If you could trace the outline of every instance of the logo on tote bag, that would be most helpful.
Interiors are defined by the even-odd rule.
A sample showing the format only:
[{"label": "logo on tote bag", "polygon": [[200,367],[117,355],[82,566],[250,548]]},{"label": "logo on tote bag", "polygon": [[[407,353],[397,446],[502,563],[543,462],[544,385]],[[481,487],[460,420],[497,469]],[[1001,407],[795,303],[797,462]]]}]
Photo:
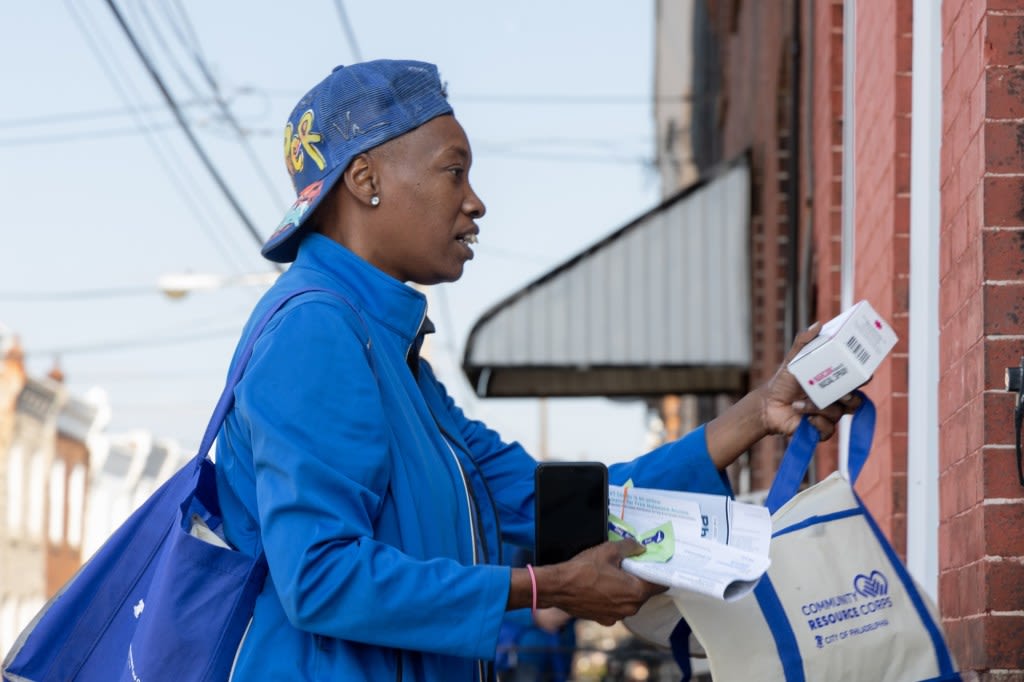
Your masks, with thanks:
[{"label": "logo on tote bag", "polygon": [[[826,645],[889,626],[889,622],[880,612],[893,607],[892,597],[888,595],[889,589],[889,581],[883,573],[877,569],[867,573],[857,574],[852,581],[852,591],[805,603],[801,607],[801,611],[806,618],[807,627],[812,631],[825,631],[829,634],[814,634],[816,647],[822,648]],[[832,627],[842,623],[844,626],[832,632]]]},{"label": "logo on tote bag", "polygon": [[885,596],[888,592],[888,582],[885,576],[879,570],[873,570],[870,575],[858,574],[854,579],[854,588],[857,593],[866,598],[870,599]]}]

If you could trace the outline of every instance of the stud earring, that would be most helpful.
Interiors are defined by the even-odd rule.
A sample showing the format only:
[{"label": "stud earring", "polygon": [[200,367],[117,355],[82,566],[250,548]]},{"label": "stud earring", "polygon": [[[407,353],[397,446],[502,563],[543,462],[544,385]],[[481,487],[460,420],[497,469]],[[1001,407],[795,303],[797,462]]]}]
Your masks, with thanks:
[{"label": "stud earring", "polygon": [[370,200],[370,204],[373,206],[378,206],[380,203],[380,199],[378,195],[373,195]]}]

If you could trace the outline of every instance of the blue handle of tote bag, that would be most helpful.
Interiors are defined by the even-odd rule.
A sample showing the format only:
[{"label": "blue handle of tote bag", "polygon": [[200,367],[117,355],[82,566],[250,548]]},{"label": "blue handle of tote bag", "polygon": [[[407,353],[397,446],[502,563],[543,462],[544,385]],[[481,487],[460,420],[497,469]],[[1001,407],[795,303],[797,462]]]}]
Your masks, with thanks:
[{"label": "blue handle of tote bag", "polygon": [[[765,503],[770,513],[774,513],[796,495],[805,476],[820,438],[820,434],[805,415],[795,432],[783,457]],[[855,391],[863,402],[852,417],[848,453],[848,473],[851,484],[855,483],[869,455],[875,427],[876,415],[875,406],[863,392]]]}]

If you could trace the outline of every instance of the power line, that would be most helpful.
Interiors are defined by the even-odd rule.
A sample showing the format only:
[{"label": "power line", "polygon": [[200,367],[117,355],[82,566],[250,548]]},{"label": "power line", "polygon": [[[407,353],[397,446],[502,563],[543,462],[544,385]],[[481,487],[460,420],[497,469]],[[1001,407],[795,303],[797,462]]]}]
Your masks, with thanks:
[{"label": "power line", "polygon": [[[235,197],[205,152],[188,125],[181,111],[173,97],[167,89],[163,81],[142,49],[113,0],[106,0],[108,5],[141,61],[157,86],[196,153],[248,231],[258,244],[262,247],[264,240]],[[284,268],[278,263],[273,264],[280,272]]]},{"label": "power line", "polygon": [[[491,95],[487,94],[464,94],[457,96],[459,100],[470,102],[490,102],[502,104],[521,102],[525,104],[545,103],[570,105],[577,104],[587,105],[619,102],[625,104],[635,104],[648,103],[655,100],[649,97],[626,95],[577,95],[553,96],[534,94]],[[137,106],[134,111],[127,108],[108,108],[8,119],[0,119],[0,129],[43,126],[59,123],[122,117],[133,115],[136,111],[145,113],[162,112],[166,109],[164,105],[147,104]],[[271,97],[300,97],[301,93],[290,91],[268,90],[247,86],[236,89],[238,95],[253,95],[260,94]],[[216,103],[204,98],[199,98],[178,103],[180,108],[186,108]],[[280,131],[257,130],[258,134],[270,134],[279,135]],[[668,98],[678,102],[680,98]]]},{"label": "power line", "polygon": [[[0,129],[50,126],[55,124],[112,118],[120,118],[134,116],[139,113],[162,113],[166,111],[165,105],[150,104],[137,106],[133,109],[129,108],[108,108],[44,115],[6,119],[0,119]],[[178,103],[183,109],[198,106],[203,106],[210,102],[200,99],[195,99]]]},{"label": "power line", "polygon": [[116,287],[67,291],[54,291],[42,292],[38,291],[0,292],[0,301],[19,303],[34,303],[59,302],[94,299],[109,299],[153,295],[162,293],[156,286],[124,287]]},{"label": "power line", "polygon": [[74,346],[38,349],[24,352],[28,355],[35,356],[44,355],[75,355],[105,353],[117,351],[134,350],[201,341],[232,336],[236,336],[239,332],[239,326],[180,335],[151,338],[143,338],[100,341]]},{"label": "power line", "polygon": [[[197,34],[188,14],[180,0],[173,0],[173,2],[166,1],[162,3],[165,13],[173,30],[181,43],[185,48],[194,52],[205,60]],[[180,23],[173,15],[176,10]],[[183,34],[182,29],[182,24],[187,35]]]},{"label": "power line", "polygon": [[[525,105],[542,104],[573,105],[631,105],[649,104],[657,102],[674,103],[695,102],[711,98],[711,95],[693,94],[663,95],[657,96],[651,94],[607,93],[603,94],[593,93],[571,94],[533,93],[466,93],[449,91],[449,99],[465,102],[492,103],[507,105],[521,104]],[[301,97],[303,93],[296,90],[268,88],[250,88],[271,97],[294,98]]]},{"label": "power line", "polygon": [[[182,162],[175,146],[163,146],[160,136],[153,134],[152,126],[146,122],[145,118],[132,104],[133,100],[128,91],[131,87],[131,80],[125,76],[123,85],[117,73],[113,62],[107,58],[83,17],[72,0],[66,0],[65,4],[73,20],[78,27],[101,69],[128,108],[138,127],[144,133],[146,141],[154,152],[153,157],[160,164],[178,195],[194,217],[201,228],[206,232],[214,246],[225,260],[240,268],[233,249],[228,251],[221,240],[221,233],[212,229],[205,207],[207,202],[198,203],[193,195],[201,195],[202,191],[197,185],[194,192],[185,187],[186,183],[196,184],[191,174],[181,171],[181,175],[175,170],[173,161],[180,166]],[[87,5],[80,5],[83,11]]]},{"label": "power line", "polygon": [[345,10],[343,0],[335,0],[334,3],[342,26],[356,62],[362,62],[363,60],[354,32],[352,28]]},{"label": "power line", "polygon": [[[476,149],[493,157],[573,163],[591,163],[643,165],[651,165],[654,161],[643,155],[575,154],[562,152],[550,153],[522,150],[522,145],[534,145],[536,140],[526,140],[521,143],[506,142],[489,144],[485,141],[475,143]],[[79,141],[83,142],[115,137],[121,137],[147,133],[147,131],[131,130],[118,128],[71,132],[61,135],[49,135],[44,139],[18,137],[14,138],[0,138],[0,148],[14,148],[26,146],[37,146]],[[581,148],[602,146],[598,140],[580,140],[576,142],[562,139],[560,143],[566,145],[578,144]],[[148,132],[168,130],[177,127],[170,124],[150,125]],[[252,129],[249,134],[263,136],[278,135],[273,131],[262,129]],[[603,146],[608,147],[607,141]]]},{"label": "power line", "polygon": [[[167,56],[171,67],[184,85],[197,99],[200,95],[200,91],[185,68],[180,63],[171,47],[165,39],[163,34],[149,9],[147,2],[139,2],[136,6],[143,19],[136,22],[141,30],[145,23],[149,25],[149,34],[154,38],[156,43]],[[156,50],[150,49],[150,54],[154,54]]]},{"label": "power line", "polygon": [[[247,135],[228,105],[222,94],[220,87],[200,52],[197,38],[193,31],[192,38],[194,45],[190,48],[185,44],[186,49],[190,49],[191,56],[214,96],[214,100],[224,118],[235,133],[250,162],[250,166],[254,168],[265,188],[271,196],[275,197],[281,206],[281,212],[290,203],[281,196],[278,186],[271,180],[248,140]],[[185,9],[181,7],[180,11],[190,27]],[[180,31],[175,31],[184,46],[183,36]]]},{"label": "power line", "polygon": [[63,134],[55,134],[49,133],[43,138],[32,136],[26,136],[10,138],[0,138],[0,147],[7,148],[13,148],[25,146],[38,146],[76,142],[96,141],[114,137],[122,137],[136,135],[144,135],[158,131],[166,131],[174,129],[176,125],[168,123],[151,125],[145,130],[127,130],[123,128],[113,128],[93,130],[70,132]]}]

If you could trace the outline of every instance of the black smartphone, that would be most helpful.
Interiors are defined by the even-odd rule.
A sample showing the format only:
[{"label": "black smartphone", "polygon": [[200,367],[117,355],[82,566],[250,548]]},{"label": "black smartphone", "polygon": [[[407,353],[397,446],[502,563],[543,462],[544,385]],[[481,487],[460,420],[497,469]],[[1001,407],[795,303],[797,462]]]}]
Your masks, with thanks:
[{"label": "black smartphone", "polygon": [[535,564],[540,565],[557,563],[568,560],[580,552],[608,540],[608,478],[606,465],[599,462],[541,462],[535,472]]}]

